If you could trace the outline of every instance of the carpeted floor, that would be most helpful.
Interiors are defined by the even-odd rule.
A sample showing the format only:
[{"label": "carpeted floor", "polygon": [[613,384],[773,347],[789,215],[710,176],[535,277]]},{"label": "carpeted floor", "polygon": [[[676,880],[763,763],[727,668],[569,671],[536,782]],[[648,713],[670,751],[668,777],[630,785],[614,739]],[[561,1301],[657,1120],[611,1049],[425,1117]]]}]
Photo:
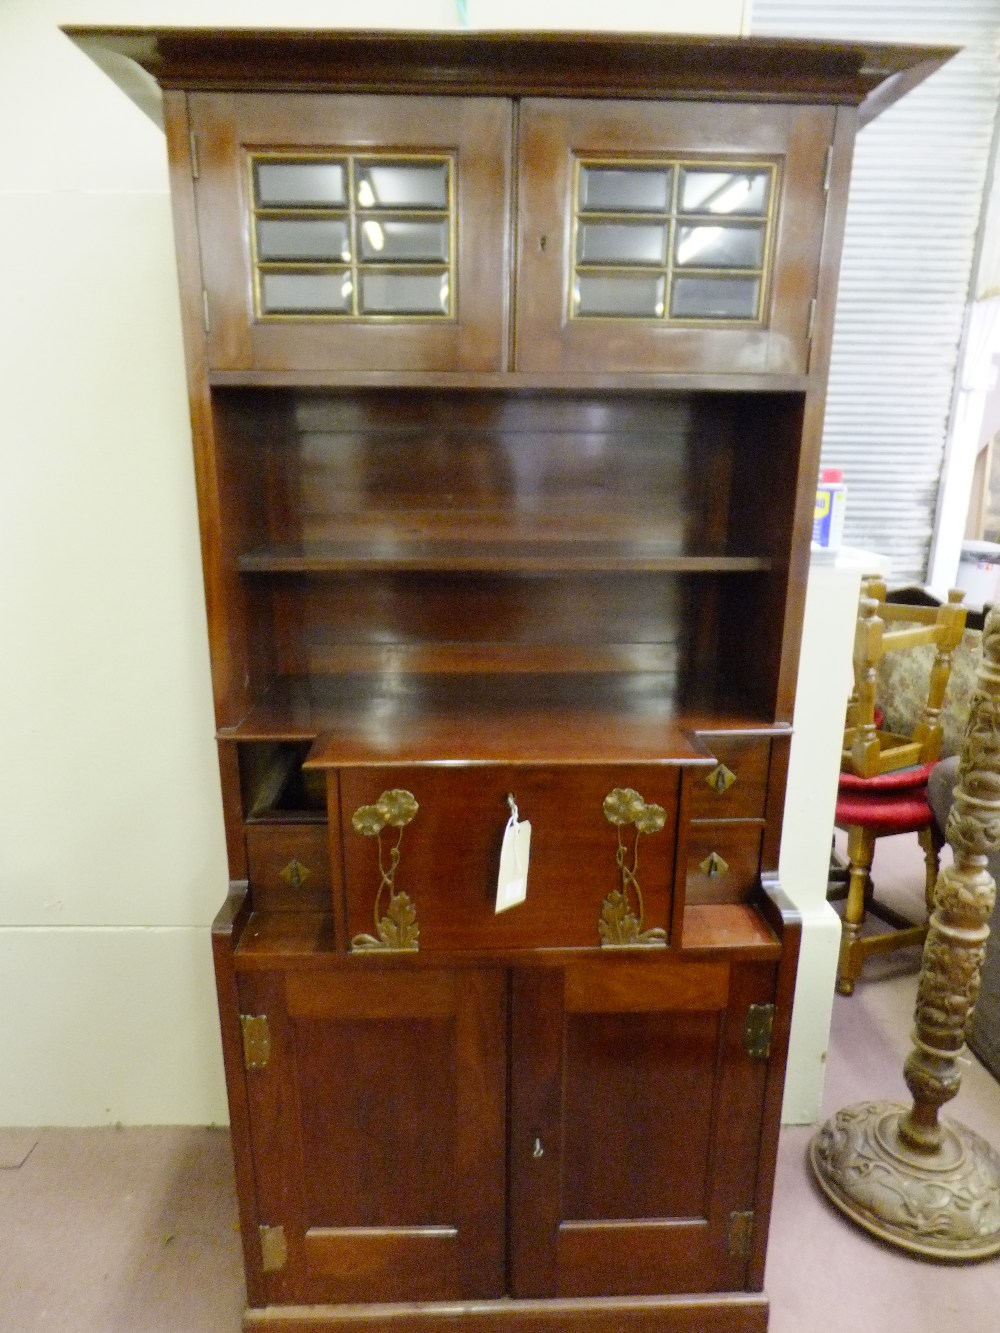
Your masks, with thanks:
[{"label": "carpeted floor", "polygon": [[[228,1133],[221,1129],[159,1128],[0,1130],[0,1332],[41,1331],[74,1333],[238,1333],[244,1296]],[[996,1333],[1000,1326],[1000,1262],[954,1267],[913,1259],[873,1241],[836,1215],[813,1184],[805,1160],[812,1129],[791,1127],[782,1132],[766,1285],[772,1304],[770,1333]],[[852,998],[835,1000],[825,1111],[868,1098],[907,1099],[900,1068],[908,1047],[919,955],[913,950],[876,961]],[[959,1119],[1000,1146],[1000,1085],[973,1059],[953,1111]],[[919,901],[920,851],[905,839],[893,839],[877,854],[875,878],[901,901]]]}]

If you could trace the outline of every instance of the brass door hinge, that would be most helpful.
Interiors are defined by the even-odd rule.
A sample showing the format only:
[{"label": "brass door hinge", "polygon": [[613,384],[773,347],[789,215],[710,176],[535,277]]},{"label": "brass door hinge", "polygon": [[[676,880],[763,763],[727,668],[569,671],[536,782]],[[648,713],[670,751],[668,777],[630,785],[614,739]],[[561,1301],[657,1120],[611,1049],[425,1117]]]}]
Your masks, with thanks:
[{"label": "brass door hinge", "polygon": [[283,1226],[267,1226],[261,1225],[259,1229],[261,1246],[263,1272],[267,1273],[280,1271],[285,1267],[287,1260],[287,1244]]},{"label": "brass door hinge", "polygon": [[756,1004],[749,1006],[746,1019],[744,1035],[746,1053],[751,1059],[766,1060],[770,1057],[774,1017],[774,1004]]},{"label": "brass door hinge", "polygon": [[249,1071],[259,1071],[267,1068],[270,1055],[270,1035],[267,1015],[239,1015],[242,1029],[245,1067]]},{"label": "brass door hinge", "polygon": [[727,1250],[730,1258],[737,1261],[745,1262],[749,1259],[753,1236],[754,1216],[754,1211],[745,1211],[729,1213],[727,1232]]},{"label": "brass door hinge", "polygon": [[200,176],[200,164],[198,138],[195,132],[191,131],[189,135],[189,142],[191,173],[193,179],[198,180]]}]

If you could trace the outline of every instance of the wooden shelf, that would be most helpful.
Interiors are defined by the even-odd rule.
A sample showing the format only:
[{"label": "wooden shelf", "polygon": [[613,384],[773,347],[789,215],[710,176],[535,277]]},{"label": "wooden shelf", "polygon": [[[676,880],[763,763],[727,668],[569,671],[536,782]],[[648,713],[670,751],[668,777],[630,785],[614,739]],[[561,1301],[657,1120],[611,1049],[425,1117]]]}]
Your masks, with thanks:
[{"label": "wooden shelf", "polygon": [[[336,952],[332,916],[316,912],[256,911],[250,915],[238,942],[237,968],[244,972],[271,970],[279,960],[323,968]],[[710,953],[764,962],[777,960],[782,950],[780,941],[757,910],[751,905],[688,907],[684,913],[684,930],[680,953]],[[526,959],[524,950],[463,950],[450,955],[448,960],[470,966],[480,963],[525,965]],[[534,953],[529,961],[532,968],[557,968],[580,956],[580,950],[552,949]],[[444,956],[437,952],[424,956],[417,954],[403,960],[393,959],[396,966],[439,968]],[[386,959],[354,953],[349,964],[355,969],[386,965]]]},{"label": "wooden shelf", "polygon": [[716,699],[700,699],[678,708],[677,681],[663,672],[593,674],[415,674],[293,676],[280,678],[236,725],[220,730],[220,739],[235,741],[321,741],[308,762],[337,765],[507,762],[516,764],[712,762],[689,736],[699,730],[770,733],[788,731],[745,708]]},{"label": "wooden shelf", "polygon": [[567,392],[611,392],[640,389],[680,393],[805,392],[816,382],[809,374],[645,372],[638,387],[634,374],[599,372],[546,374],[503,371],[481,373],[404,371],[268,370],[211,370],[207,382],[214,388],[336,389],[341,388],[376,389],[423,389]]},{"label": "wooden shelf", "polygon": [[384,572],[513,573],[678,573],[691,574],[767,572],[773,566],[770,558],[752,555],[681,554],[672,543],[649,540],[505,540],[494,538],[479,541],[388,537],[384,540],[350,541],[265,547],[239,556],[237,563],[240,573],[297,575]]},{"label": "wooden shelf", "polygon": [[705,951],[719,951],[729,955],[736,949],[742,954],[753,954],[762,958],[777,957],[780,953],[781,945],[771,928],[755,908],[748,904],[717,904],[713,905],[689,905],[684,908],[681,938],[681,947],[684,952]]}]

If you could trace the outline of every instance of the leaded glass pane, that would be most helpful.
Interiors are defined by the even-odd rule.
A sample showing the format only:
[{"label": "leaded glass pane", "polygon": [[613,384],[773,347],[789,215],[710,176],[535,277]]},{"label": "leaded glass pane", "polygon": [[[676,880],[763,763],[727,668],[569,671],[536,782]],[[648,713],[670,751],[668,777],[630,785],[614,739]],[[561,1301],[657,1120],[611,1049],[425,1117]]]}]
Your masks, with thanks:
[{"label": "leaded glass pane", "polygon": [[575,313],[582,317],[654,318],[663,316],[665,280],[662,276],[644,276],[624,274],[611,274],[597,275],[580,273],[577,277],[575,292]]},{"label": "leaded glass pane", "polygon": [[324,272],[265,272],[260,275],[260,300],[262,312],[266,314],[305,314],[350,313],[352,301],[352,279],[349,271]]},{"label": "leaded glass pane", "polygon": [[757,318],[761,279],[754,277],[677,276],[672,287],[671,315],[678,318],[747,320]]},{"label": "leaded glass pane", "polygon": [[360,163],[355,170],[355,195],[358,206],[362,208],[439,209],[446,209],[449,203],[448,190],[449,167],[447,163],[413,164],[397,163]]},{"label": "leaded glass pane", "polygon": [[579,162],[577,170],[569,301],[569,318],[613,318],[693,322],[723,320],[757,322],[761,320],[778,172],[778,165],[679,160]]},{"label": "leaded glass pane", "polygon": [[398,262],[403,261],[448,262],[449,232],[447,220],[433,221],[369,218],[360,223],[361,259],[370,262]]},{"label": "leaded glass pane", "polygon": [[452,161],[440,155],[406,158],[365,154],[323,159],[271,154],[251,161],[256,308],[259,318],[306,315],[361,319],[391,316],[449,318],[455,307],[453,260],[456,220],[453,216]]},{"label": "leaded glass pane", "polygon": [[346,202],[346,171],[342,161],[323,161],[310,162],[284,162],[260,161],[255,164],[255,193],[258,207],[273,207],[344,206]]},{"label": "leaded glass pane", "polygon": [[676,264],[687,267],[738,268],[760,268],[763,261],[764,229],[757,227],[698,225],[678,226],[675,259]]},{"label": "leaded glass pane", "polygon": [[580,263],[629,264],[661,265],[665,262],[667,229],[665,225],[623,224],[599,222],[581,223],[578,231],[577,258]]},{"label": "leaded glass pane", "polygon": [[400,272],[387,273],[363,271],[360,278],[359,311],[368,314],[430,315],[446,315],[449,310],[449,281],[447,273],[419,274]]},{"label": "leaded glass pane", "polygon": [[680,211],[763,216],[767,211],[771,173],[767,171],[749,172],[696,169],[682,169],[680,183]]},{"label": "leaded glass pane", "polygon": [[257,255],[260,260],[323,260],[348,261],[352,258],[347,219],[287,219],[257,218]]},{"label": "leaded glass pane", "polygon": [[595,166],[581,166],[579,177],[579,211],[604,212],[627,212],[664,211],[669,207],[672,171],[668,168],[626,168]]}]

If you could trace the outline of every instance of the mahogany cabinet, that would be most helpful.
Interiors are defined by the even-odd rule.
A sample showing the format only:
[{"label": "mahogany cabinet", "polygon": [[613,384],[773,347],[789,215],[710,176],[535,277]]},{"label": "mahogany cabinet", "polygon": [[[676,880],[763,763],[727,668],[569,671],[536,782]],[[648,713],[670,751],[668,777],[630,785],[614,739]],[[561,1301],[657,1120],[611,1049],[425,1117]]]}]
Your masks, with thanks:
[{"label": "mahogany cabinet", "polygon": [[[245,1329],[417,1329],[759,1332],[768,1322],[762,1280],[799,923],[775,875],[833,307],[853,135],[860,124],[947,58],[948,51],[790,42],[599,35],[298,33],[71,29],[73,39],[113,73],[135,60],[157,81],[170,153],[231,886],[213,936],[249,1299]],[[512,905],[497,912],[500,869]]]}]

